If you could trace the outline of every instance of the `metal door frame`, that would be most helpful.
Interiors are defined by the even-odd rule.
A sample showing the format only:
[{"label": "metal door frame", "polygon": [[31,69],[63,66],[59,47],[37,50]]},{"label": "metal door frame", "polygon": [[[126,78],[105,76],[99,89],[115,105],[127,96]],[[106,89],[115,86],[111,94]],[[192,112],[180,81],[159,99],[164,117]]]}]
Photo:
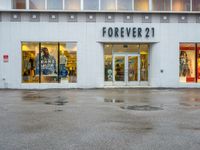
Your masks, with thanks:
[{"label": "metal door frame", "polygon": [[[112,62],[113,66],[112,65],[113,69],[113,83],[114,85],[118,85],[119,87],[119,85],[124,86],[139,85],[140,81],[140,55],[137,53],[113,53],[113,58]],[[138,76],[138,80],[136,81],[128,81],[128,57],[130,56],[134,56],[138,57],[138,70],[137,68]],[[124,68],[124,81],[115,81],[115,57],[116,57],[119,56],[124,57],[124,62],[125,60],[124,65],[125,65]]]}]

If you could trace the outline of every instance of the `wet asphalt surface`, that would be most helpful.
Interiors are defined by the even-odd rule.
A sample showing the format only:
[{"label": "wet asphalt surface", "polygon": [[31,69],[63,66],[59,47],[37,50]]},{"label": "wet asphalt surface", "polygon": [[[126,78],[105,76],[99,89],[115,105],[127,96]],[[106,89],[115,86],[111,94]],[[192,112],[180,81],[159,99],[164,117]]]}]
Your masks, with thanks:
[{"label": "wet asphalt surface", "polygon": [[39,91],[17,90],[0,90],[0,150],[200,150],[200,89],[164,89],[160,90],[156,89],[108,89],[80,90],[45,90]]}]

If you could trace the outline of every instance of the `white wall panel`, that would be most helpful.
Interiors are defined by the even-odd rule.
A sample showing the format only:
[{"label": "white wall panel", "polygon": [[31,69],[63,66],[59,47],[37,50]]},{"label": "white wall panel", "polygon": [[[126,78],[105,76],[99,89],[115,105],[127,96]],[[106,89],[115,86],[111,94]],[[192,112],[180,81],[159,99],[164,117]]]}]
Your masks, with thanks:
[{"label": "white wall panel", "polygon": [[[61,22],[57,23],[41,22],[37,23],[31,22],[0,22],[0,57],[7,53],[9,54],[9,62],[7,63],[0,62],[0,87],[4,86],[2,78],[6,78],[9,88],[71,88],[76,87],[85,88],[104,87],[104,63],[102,42],[117,42],[124,43],[122,42],[139,43],[151,43],[150,56],[149,84],[153,87],[200,87],[200,84],[187,84],[179,83],[179,42],[200,42],[200,33],[199,24],[171,23],[172,24],[156,23],[146,24],[139,23],[135,24],[123,23],[116,23],[118,24],[100,22],[96,23],[76,22],[75,23]],[[21,84],[21,41],[56,41],[77,42],[78,50],[78,84]],[[116,27],[155,27],[155,37],[150,39],[144,38],[112,38],[102,38],[102,27],[110,27]],[[164,73],[161,73],[161,69],[163,69]]]}]

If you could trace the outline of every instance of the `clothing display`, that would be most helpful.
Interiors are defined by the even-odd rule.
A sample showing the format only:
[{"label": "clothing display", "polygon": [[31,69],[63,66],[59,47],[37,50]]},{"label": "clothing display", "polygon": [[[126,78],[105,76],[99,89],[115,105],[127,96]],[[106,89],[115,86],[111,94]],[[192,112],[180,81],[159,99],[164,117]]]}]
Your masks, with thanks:
[{"label": "clothing display", "polygon": [[68,74],[68,72],[66,68],[67,64],[67,57],[62,53],[60,56],[60,74],[62,78],[66,78]]},{"label": "clothing display", "polygon": [[[44,56],[46,55],[42,55],[41,58],[41,73],[44,75],[48,75],[56,73],[54,74],[58,73],[56,71],[56,61],[54,57],[50,55]],[[39,74],[39,55],[37,55],[36,60],[36,74]]]}]

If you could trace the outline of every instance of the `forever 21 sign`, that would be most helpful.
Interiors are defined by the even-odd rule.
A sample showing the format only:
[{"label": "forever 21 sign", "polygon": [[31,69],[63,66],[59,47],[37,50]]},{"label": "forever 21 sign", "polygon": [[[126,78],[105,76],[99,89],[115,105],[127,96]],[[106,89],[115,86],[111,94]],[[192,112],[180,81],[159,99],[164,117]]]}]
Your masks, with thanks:
[{"label": "forever 21 sign", "polygon": [[103,27],[102,29],[102,33],[103,37],[113,37],[118,38],[118,37],[122,38],[126,37],[139,38],[145,37],[146,38],[154,37],[155,35],[155,28],[153,27],[149,28],[149,27],[144,28],[138,27]]}]

